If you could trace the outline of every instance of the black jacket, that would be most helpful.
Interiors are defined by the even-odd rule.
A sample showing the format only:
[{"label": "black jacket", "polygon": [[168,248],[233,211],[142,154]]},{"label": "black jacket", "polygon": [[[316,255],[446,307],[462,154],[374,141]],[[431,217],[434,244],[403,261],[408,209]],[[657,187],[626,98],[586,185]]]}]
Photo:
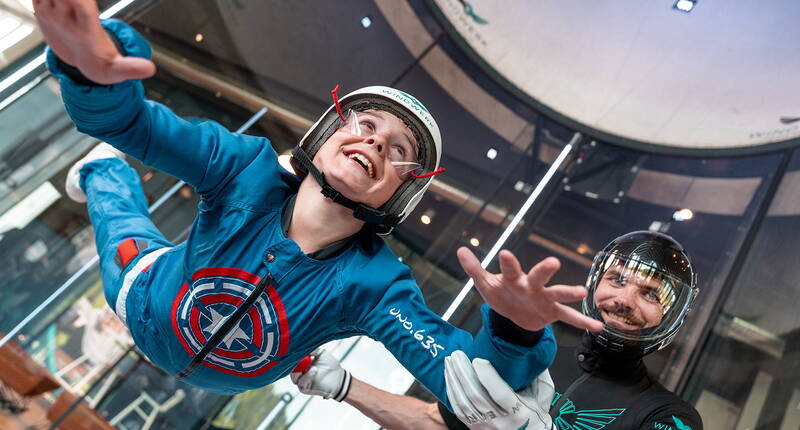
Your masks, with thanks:
[{"label": "black jacket", "polygon": [[[696,409],[665,388],[649,375],[641,357],[609,352],[593,342],[591,336],[586,335],[578,347],[560,347],[554,364],[550,369],[556,391],[550,411],[554,424],[553,428],[559,430],[575,429],[612,430],[656,429],[671,430],[702,430],[702,421]],[[449,429],[468,429],[455,416],[440,404],[439,409]]]}]

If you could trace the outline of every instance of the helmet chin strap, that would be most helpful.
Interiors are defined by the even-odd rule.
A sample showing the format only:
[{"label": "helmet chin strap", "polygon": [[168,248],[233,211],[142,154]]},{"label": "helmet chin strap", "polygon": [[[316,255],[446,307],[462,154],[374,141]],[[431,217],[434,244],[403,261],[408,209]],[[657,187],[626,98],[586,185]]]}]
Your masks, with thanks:
[{"label": "helmet chin strap", "polygon": [[321,188],[321,193],[335,202],[352,210],[355,218],[368,223],[382,225],[393,228],[399,223],[400,218],[382,211],[351,200],[344,196],[327,183],[323,173],[318,170],[304,150],[297,146],[292,151],[292,155],[299,164],[312,175]]},{"label": "helmet chin strap", "polygon": [[648,351],[641,345],[610,339],[603,333],[594,333],[588,332],[592,339],[592,342],[601,348],[605,353],[622,357],[637,358],[641,358],[654,350]]}]

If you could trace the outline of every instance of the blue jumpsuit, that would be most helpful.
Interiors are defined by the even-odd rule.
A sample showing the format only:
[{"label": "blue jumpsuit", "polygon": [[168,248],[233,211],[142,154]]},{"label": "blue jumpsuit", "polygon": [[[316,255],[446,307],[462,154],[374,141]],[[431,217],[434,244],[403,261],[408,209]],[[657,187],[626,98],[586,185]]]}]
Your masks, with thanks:
[{"label": "blue jumpsuit", "polygon": [[[50,50],[47,57],[50,70],[60,79],[64,103],[78,130],[105,141],[146,164],[184,180],[195,188],[202,198],[187,241],[173,247],[151,223],[137,174],[120,158],[90,161],[81,170],[81,184],[87,195],[89,213],[96,232],[106,299],[127,324],[138,347],[158,366],[174,376],[183,371],[210,338],[249,297],[256,287],[267,285],[240,320],[234,321],[226,337],[185,380],[189,383],[217,393],[235,393],[267,385],[289,373],[298,361],[324,342],[363,334],[379,341],[433,394],[447,405],[442,360],[458,348],[471,357],[487,358],[511,386],[521,389],[552,363],[556,344],[549,327],[536,345],[527,348],[501,340],[490,328],[487,306],[483,308],[484,327],[475,337],[443,321],[427,307],[408,267],[401,263],[376,234],[359,232],[344,250],[327,259],[317,260],[305,255],[294,241],[284,235],[280,218],[288,199],[298,191],[299,179],[278,166],[276,154],[266,138],[231,133],[215,122],[192,123],[180,118],[164,106],[144,99],[141,82],[131,81],[109,86],[78,84],[63,73],[62,64]],[[118,40],[127,56],[150,57],[149,44],[131,28],[117,20],[102,23]],[[138,246],[140,252],[121,265],[119,251],[122,242]]]}]

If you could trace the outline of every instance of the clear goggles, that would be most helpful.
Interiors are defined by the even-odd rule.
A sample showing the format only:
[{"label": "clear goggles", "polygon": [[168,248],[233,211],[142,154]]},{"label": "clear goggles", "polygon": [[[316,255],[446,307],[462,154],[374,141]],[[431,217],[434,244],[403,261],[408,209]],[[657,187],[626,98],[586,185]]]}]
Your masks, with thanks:
[{"label": "clear goggles", "polygon": [[640,258],[612,253],[600,254],[596,260],[587,285],[588,295],[584,304],[589,315],[604,322],[607,330],[621,338],[638,341],[655,341],[672,332],[680,326],[696,295],[696,291],[693,287],[675,276],[656,262]]},{"label": "clear goggles", "polygon": [[419,162],[417,146],[403,133],[392,129],[381,116],[368,112],[360,112],[350,109],[343,116],[344,120],[340,119],[339,131],[355,136],[364,137],[380,134],[384,137],[387,147],[385,151],[388,158],[400,177],[404,179],[410,175],[418,175],[422,170],[422,166]]}]

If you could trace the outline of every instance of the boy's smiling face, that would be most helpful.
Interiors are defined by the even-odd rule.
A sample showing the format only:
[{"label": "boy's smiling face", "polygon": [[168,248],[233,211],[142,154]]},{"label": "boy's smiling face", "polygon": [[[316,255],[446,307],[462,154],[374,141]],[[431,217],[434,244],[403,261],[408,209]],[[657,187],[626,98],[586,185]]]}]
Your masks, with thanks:
[{"label": "boy's smiling face", "polygon": [[406,178],[391,162],[402,157],[415,159],[417,151],[416,140],[411,131],[399,118],[387,112],[378,110],[369,110],[357,113],[361,135],[354,134],[344,127],[338,130],[323,144],[312,160],[319,170],[323,172],[328,183],[346,197],[377,209],[389,200]]}]

